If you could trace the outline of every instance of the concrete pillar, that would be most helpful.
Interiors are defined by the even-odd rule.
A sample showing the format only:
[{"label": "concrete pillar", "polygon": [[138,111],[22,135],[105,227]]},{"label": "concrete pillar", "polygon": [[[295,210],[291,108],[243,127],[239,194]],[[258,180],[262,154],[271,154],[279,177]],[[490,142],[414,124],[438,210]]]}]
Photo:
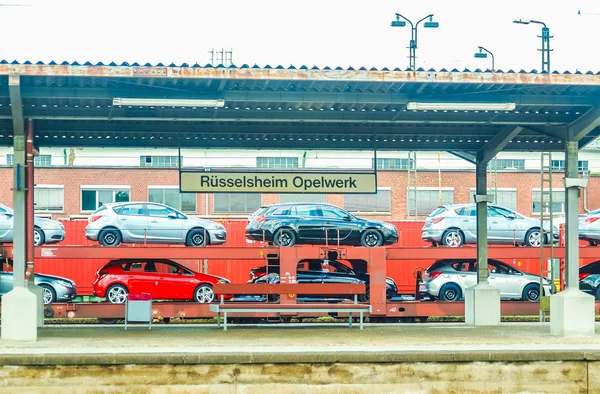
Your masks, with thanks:
[{"label": "concrete pillar", "polygon": [[566,198],[565,246],[566,250],[566,290],[550,297],[550,311],[551,331],[552,335],[564,336],[577,335],[593,335],[595,331],[595,307],[594,297],[579,291],[579,250],[578,227],[579,187],[585,187],[587,179],[579,179],[578,174],[578,142],[567,142],[565,155],[566,163],[564,183]]},{"label": "concrete pillar", "polygon": [[26,231],[26,210],[27,192],[26,169],[26,156],[25,151],[26,145],[24,129],[15,127],[14,142],[14,178],[13,189],[14,207],[13,264],[14,288],[2,297],[2,315],[1,336],[2,340],[18,340],[33,341],[37,340],[38,316],[39,312],[38,297],[28,288],[28,283],[25,279],[26,261],[26,245],[27,240]]},{"label": "concrete pillar", "polygon": [[475,199],[477,206],[477,284],[466,289],[465,300],[465,324],[471,326],[492,326],[500,324],[500,293],[498,289],[489,285],[488,281],[489,273],[488,267],[487,220],[487,205],[488,201],[487,190],[487,162],[478,162],[476,165],[476,194]]}]

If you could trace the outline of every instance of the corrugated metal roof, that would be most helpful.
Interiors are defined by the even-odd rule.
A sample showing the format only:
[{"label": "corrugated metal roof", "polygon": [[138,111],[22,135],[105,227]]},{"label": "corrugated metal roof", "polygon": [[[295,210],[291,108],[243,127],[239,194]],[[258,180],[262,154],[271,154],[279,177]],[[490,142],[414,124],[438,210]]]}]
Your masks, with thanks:
[{"label": "corrugated metal roof", "polygon": [[[256,69],[321,70],[356,71],[413,71],[409,68],[403,69],[397,67],[393,68],[384,67],[380,69],[373,67],[368,67],[362,66],[357,68],[350,66],[345,68],[340,66],[333,67],[327,66],[320,68],[315,65],[311,67],[305,65],[299,66],[292,65],[288,66],[279,65],[275,66],[268,65],[260,66],[256,64],[251,66],[247,64],[226,66],[222,64],[213,65],[209,63],[202,65],[195,63],[191,65],[188,63],[175,64],[155,63],[123,62],[119,63],[113,62],[106,63],[102,62],[92,63],[88,61],[84,62],[53,61],[47,62],[26,60],[22,62],[15,60],[10,61],[3,58],[0,64],[27,65],[53,65],[76,66],[99,66],[122,67],[158,67],[191,68],[241,69],[248,68]],[[471,70],[466,68],[462,70],[455,68],[450,69],[442,68],[438,70],[431,68],[427,69],[423,68],[419,68],[415,71],[421,72],[480,73],[492,73],[491,69],[482,69],[478,68]],[[583,72],[578,70],[574,71],[567,70],[562,72],[555,70],[550,74],[560,74],[564,75],[577,74],[584,75],[600,75],[600,70],[595,72],[590,70]],[[500,69],[493,72],[496,74],[510,73],[531,74],[546,74],[546,71],[539,72],[535,69],[528,71],[523,69],[516,71],[512,69],[505,71]]]}]

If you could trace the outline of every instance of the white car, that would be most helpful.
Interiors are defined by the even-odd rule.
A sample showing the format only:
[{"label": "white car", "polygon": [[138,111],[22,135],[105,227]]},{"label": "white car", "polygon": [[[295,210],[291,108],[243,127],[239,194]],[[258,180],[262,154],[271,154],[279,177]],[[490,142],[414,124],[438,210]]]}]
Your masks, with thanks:
[{"label": "white car", "polygon": [[592,245],[597,245],[600,241],[600,209],[597,209],[579,217],[579,238],[586,240]]},{"label": "white car", "polygon": [[[466,289],[477,284],[477,264],[475,259],[449,259],[436,261],[424,272],[420,286],[420,292],[442,301],[453,302],[458,301],[464,297]],[[489,273],[488,283],[500,290],[501,299],[514,299],[535,302],[539,301],[540,295],[540,280],[539,276],[523,272],[510,265],[500,261],[489,259],[488,264]],[[544,295],[550,295],[555,290],[550,280],[543,278]]]},{"label": "white car", "polygon": [[104,204],[90,215],[85,230],[87,239],[97,241],[104,246],[116,246],[122,243],[150,243],[173,244],[180,243],[190,246],[201,246],[221,244],[226,242],[226,231],[224,226],[213,221],[197,218],[192,218],[166,205],[149,202],[123,202]]},{"label": "white car", "polygon": [[[35,247],[45,244],[50,244],[59,242],[65,239],[65,230],[63,224],[57,221],[49,219],[34,217],[34,231],[33,238]],[[6,242],[11,243],[13,242],[14,232],[14,210],[2,204],[0,204],[0,243]]]}]

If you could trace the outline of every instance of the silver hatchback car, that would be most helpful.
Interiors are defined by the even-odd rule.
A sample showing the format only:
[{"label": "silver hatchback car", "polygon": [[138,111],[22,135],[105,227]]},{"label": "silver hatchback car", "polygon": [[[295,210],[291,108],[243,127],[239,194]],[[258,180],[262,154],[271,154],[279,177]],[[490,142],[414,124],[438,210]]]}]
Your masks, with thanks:
[{"label": "silver hatchback car", "polygon": [[197,218],[192,218],[166,205],[148,202],[123,202],[121,203],[106,203],[91,214],[88,219],[88,224],[85,230],[87,239],[97,241],[104,246],[116,246],[122,243],[152,243],[171,244],[182,243],[188,246],[200,246],[221,244],[226,242],[226,231],[224,226],[213,221]]},{"label": "silver hatchback car", "polygon": [[[63,224],[57,221],[49,219],[34,217],[34,230],[33,239],[35,247],[45,244],[50,244],[59,242],[65,240],[65,230]],[[13,243],[14,231],[14,210],[2,204],[0,204],[0,243],[6,242]]]},{"label": "silver hatchback car", "polygon": [[[458,247],[464,244],[475,244],[477,239],[476,230],[476,204],[456,204],[440,206],[428,216],[422,229],[422,239],[435,245],[445,245],[451,247]],[[528,246],[540,246],[541,240],[540,220],[527,217],[504,207],[488,204],[488,244],[522,244]],[[559,234],[558,228],[554,225],[553,234],[553,243],[558,242]],[[550,233],[549,223],[544,223],[544,229],[546,233]],[[548,235],[546,235],[543,243],[548,243]]]},{"label": "silver hatchback car", "polygon": [[[438,260],[424,272],[420,286],[420,292],[428,295],[433,298],[451,302],[457,301],[464,297],[466,288],[477,284],[476,259],[465,259],[463,260]],[[489,284],[499,289],[501,298],[506,299],[516,299],[533,302],[539,301],[540,295],[539,276],[525,273],[506,263],[491,259],[487,261],[490,274],[488,280]],[[554,287],[550,280],[543,278],[544,295],[551,295],[554,291]]]}]

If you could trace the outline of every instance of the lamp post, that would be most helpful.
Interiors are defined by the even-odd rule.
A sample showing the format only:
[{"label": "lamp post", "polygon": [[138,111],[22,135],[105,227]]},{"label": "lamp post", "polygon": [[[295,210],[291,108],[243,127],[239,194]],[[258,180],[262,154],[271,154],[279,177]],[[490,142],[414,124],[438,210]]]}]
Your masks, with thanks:
[{"label": "lamp post", "polygon": [[519,19],[513,21],[513,23],[522,24],[528,24],[532,23],[539,24],[543,25],[542,31],[542,35],[537,37],[542,37],[542,48],[537,50],[542,51],[542,72],[550,73],[550,52],[552,51],[550,48],[550,39],[553,36],[550,36],[549,29],[546,24],[540,21],[532,20],[527,21]]},{"label": "lamp post", "polygon": [[[412,71],[416,71],[416,60],[417,38],[417,29],[419,24],[425,20],[429,18],[429,21],[424,23],[424,28],[437,28],[440,24],[437,22],[432,22],[433,14],[428,15],[417,22],[415,24],[411,21],[402,15],[396,12],[396,20],[391,22],[391,27],[404,27],[406,24],[406,20],[411,26],[411,39],[409,47],[409,67]],[[401,17],[404,21],[400,20]]]},{"label": "lamp post", "polygon": [[494,72],[495,72],[495,61],[493,53],[485,48],[481,46],[479,46],[479,52],[474,54],[474,57],[477,58],[487,58],[488,53],[491,57],[492,61],[492,67],[491,71]]}]

